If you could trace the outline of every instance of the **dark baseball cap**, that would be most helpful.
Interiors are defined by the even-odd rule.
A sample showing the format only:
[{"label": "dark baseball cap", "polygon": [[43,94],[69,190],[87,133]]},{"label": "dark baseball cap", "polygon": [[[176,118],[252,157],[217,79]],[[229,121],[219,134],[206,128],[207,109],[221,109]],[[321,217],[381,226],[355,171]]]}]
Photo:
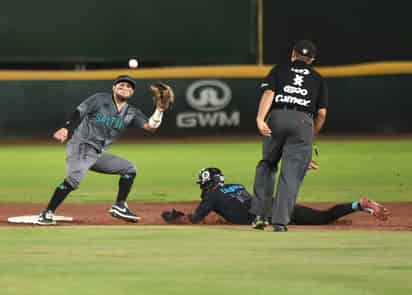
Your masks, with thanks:
[{"label": "dark baseball cap", "polygon": [[135,89],[136,85],[136,81],[132,78],[129,76],[125,75],[121,75],[119,76],[113,81],[113,85],[115,85],[121,82],[127,82],[131,84],[133,89]]},{"label": "dark baseball cap", "polygon": [[300,55],[305,56],[310,58],[314,58],[316,57],[317,49],[313,42],[312,42],[308,40],[300,40],[294,45],[293,50],[300,54]]}]

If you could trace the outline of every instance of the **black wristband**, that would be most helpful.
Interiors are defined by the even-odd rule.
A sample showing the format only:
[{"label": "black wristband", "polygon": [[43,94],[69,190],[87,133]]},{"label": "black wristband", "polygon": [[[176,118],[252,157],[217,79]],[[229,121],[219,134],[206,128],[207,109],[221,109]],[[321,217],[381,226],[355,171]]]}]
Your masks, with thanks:
[{"label": "black wristband", "polygon": [[70,134],[75,130],[80,123],[81,120],[79,111],[77,110],[75,110],[67,119],[64,123],[62,127],[63,128],[67,128]]}]

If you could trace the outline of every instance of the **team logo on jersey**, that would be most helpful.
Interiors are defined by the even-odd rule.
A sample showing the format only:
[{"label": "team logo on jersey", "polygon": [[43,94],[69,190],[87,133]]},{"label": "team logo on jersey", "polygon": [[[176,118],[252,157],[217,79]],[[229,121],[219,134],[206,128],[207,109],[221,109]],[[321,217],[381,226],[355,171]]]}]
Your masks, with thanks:
[{"label": "team logo on jersey", "polygon": [[230,193],[234,193],[240,190],[243,190],[243,186],[241,185],[237,185],[238,184],[234,185],[228,185],[219,189],[221,191],[226,194]]},{"label": "team logo on jersey", "polygon": [[310,74],[310,70],[305,68],[303,69],[291,68],[291,72],[292,71],[299,74],[308,75]]},{"label": "team logo on jersey", "polygon": [[302,87],[303,85],[303,79],[304,77],[300,75],[296,74],[294,79],[293,80],[293,85],[299,86]]},{"label": "team logo on jersey", "polygon": [[115,116],[106,115],[102,113],[97,113],[95,119],[97,123],[102,124],[111,128],[120,129],[126,128],[125,127],[124,121],[120,118]]},{"label": "team logo on jersey", "polygon": [[190,106],[197,110],[204,111],[216,111],[222,109],[228,105],[232,97],[231,89],[227,84],[221,81],[217,80],[201,80],[195,82],[189,86],[186,92],[186,99]]},{"label": "team logo on jersey", "polygon": [[311,100],[308,100],[291,96],[279,94],[275,96],[275,102],[280,103],[284,103],[295,104],[303,106],[308,107],[311,102]]},{"label": "team logo on jersey", "polygon": [[290,94],[290,95],[278,94],[275,97],[275,103],[285,103],[298,105],[302,106],[309,107],[311,100],[301,98],[293,96],[293,94],[297,94],[303,96],[308,96],[308,90],[303,87],[305,75],[308,75],[310,72],[306,69],[299,69],[291,68],[291,71],[295,72],[295,75],[293,79],[293,85],[284,85],[283,90],[286,94]]},{"label": "team logo on jersey", "polygon": [[305,96],[308,94],[308,90],[304,88],[296,87],[289,85],[287,85],[283,88],[284,92],[291,94],[295,94],[293,93],[299,94]]}]

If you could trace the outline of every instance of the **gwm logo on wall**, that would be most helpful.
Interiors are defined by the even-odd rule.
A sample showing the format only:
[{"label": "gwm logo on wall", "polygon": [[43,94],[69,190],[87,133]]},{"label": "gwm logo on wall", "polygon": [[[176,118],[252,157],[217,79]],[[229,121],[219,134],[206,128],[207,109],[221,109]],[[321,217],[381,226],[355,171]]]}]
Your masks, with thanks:
[{"label": "gwm logo on wall", "polygon": [[194,82],[187,88],[186,95],[186,100],[188,104],[195,111],[179,113],[176,117],[176,121],[177,127],[182,128],[209,127],[239,126],[240,120],[240,111],[234,111],[230,114],[224,110],[229,104],[232,98],[232,93],[230,87],[224,82],[217,80],[200,80]]},{"label": "gwm logo on wall", "polygon": [[192,83],[188,88],[186,92],[186,99],[190,106],[197,110],[202,111],[215,111],[220,110],[227,106],[231,100],[232,97],[231,90],[228,85],[220,81],[216,80],[203,80]]}]

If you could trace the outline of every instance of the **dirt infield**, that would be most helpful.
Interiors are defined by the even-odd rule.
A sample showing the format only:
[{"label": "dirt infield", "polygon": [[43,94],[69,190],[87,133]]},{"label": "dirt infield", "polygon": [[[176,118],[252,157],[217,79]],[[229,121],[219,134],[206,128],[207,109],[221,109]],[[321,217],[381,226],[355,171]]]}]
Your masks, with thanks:
[{"label": "dirt infield", "polygon": [[[68,223],[61,222],[57,226],[88,225],[125,225],[129,226],[150,225],[165,225],[159,214],[164,210],[169,210],[175,208],[184,212],[188,212],[194,209],[198,202],[193,202],[189,203],[129,203],[129,207],[140,215],[142,219],[138,224],[131,223],[127,223],[112,217],[108,213],[111,204],[63,204],[56,213],[59,215],[72,216],[75,221]],[[365,212],[358,212],[339,219],[337,223],[323,226],[290,226],[291,229],[311,229],[334,230],[352,230],[357,229],[368,230],[391,231],[412,231],[412,202],[391,203],[384,203],[391,213],[391,218],[385,222],[379,221]],[[34,226],[30,225],[11,224],[7,222],[7,218],[13,216],[38,214],[43,208],[44,204],[38,204],[2,203],[0,206],[0,227],[9,226]],[[229,224],[215,214],[210,214],[201,225],[216,225]],[[335,203],[303,203],[306,205],[316,208],[327,208]]]}]

